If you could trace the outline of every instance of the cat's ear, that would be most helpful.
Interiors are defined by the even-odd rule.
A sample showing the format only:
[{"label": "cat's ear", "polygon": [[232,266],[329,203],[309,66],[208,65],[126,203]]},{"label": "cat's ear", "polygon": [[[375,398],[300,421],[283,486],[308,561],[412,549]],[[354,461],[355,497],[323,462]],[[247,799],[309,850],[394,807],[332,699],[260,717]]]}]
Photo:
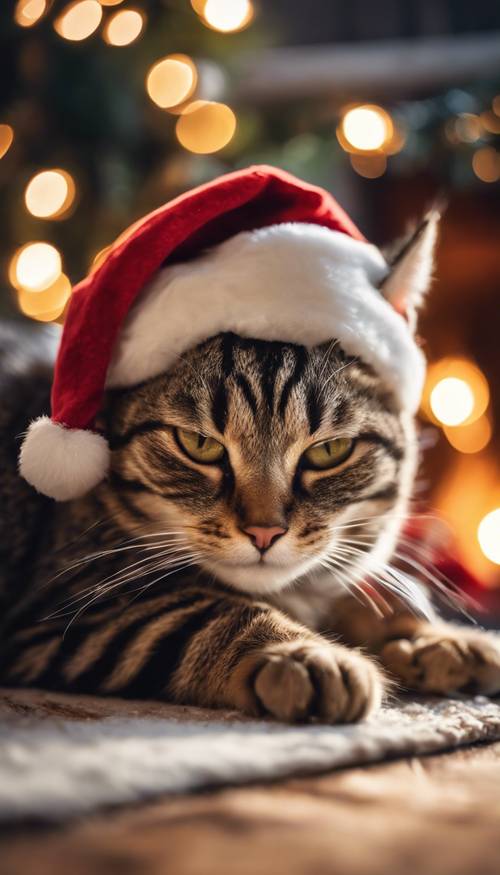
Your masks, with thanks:
[{"label": "cat's ear", "polygon": [[417,313],[431,282],[434,264],[434,254],[441,211],[438,207],[431,209],[413,232],[387,257],[390,270],[380,289],[383,296],[408,322],[413,331],[416,327]]}]

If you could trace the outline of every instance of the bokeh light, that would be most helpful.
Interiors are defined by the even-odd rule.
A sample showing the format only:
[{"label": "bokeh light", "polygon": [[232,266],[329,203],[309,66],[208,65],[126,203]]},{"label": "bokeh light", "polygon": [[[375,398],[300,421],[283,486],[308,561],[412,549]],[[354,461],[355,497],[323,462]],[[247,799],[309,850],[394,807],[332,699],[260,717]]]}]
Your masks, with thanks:
[{"label": "bokeh light", "polygon": [[453,128],[458,141],[466,143],[472,143],[478,140],[482,134],[482,125],[478,116],[472,113],[465,113],[465,112],[458,115],[454,122]]},{"label": "bokeh light", "polygon": [[207,0],[191,0],[191,5],[192,7],[198,15],[203,16],[205,4],[206,4]]},{"label": "bokeh light", "polygon": [[9,266],[9,279],[16,288],[34,292],[43,291],[53,284],[61,274],[62,268],[61,256],[57,249],[52,245],[45,242],[32,242],[22,247],[15,254]]},{"label": "bokeh light", "polygon": [[181,55],[172,55],[157,62],[150,68],[146,81],[146,89],[151,100],[163,109],[174,107],[189,98],[195,89],[197,82],[196,68],[191,59]]},{"label": "bokeh light", "polygon": [[381,177],[385,173],[387,166],[387,160],[384,154],[369,155],[357,154],[351,154],[350,159],[351,165],[357,174],[368,179],[373,179]]},{"label": "bokeh light", "polygon": [[11,126],[7,124],[0,124],[0,160],[6,154],[12,144],[14,137],[14,132]]},{"label": "bokeh light", "polygon": [[190,104],[179,118],[176,125],[176,134],[181,145],[189,151],[198,154],[209,154],[220,150],[230,142],[236,130],[236,118],[234,113],[227,105],[219,103],[199,100]]},{"label": "bokeh light", "polygon": [[[469,424],[479,419],[485,412],[489,404],[490,394],[488,382],[478,367],[468,359],[461,357],[447,357],[429,365],[427,377],[422,399],[422,412],[436,424],[453,426]],[[469,413],[463,417],[468,409]],[[450,380],[457,382],[444,382]],[[450,414],[452,421],[448,420]],[[439,385],[439,390],[434,393]]]},{"label": "bokeh light", "polygon": [[234,32],[242,29],[250,23],[253,17],[254,12],[252,4],[249,0],[205,0],[201,14],[205,23],[215,30],[225,33]]},{"label": "bokeh light", "polygon": [[118,5],[124,1],[122,0],[99,0],[100,4],[103,6],[114,6]]},{"label": "bokeh light", "polygon": [[477,150],[474,154],[472,160],[472,166],[475,174],[481,181],[489,183],[496,182],[500,177],[500,156],[493,147],[484,147]]},{"label": "bokeh light", "polygon": [[109,44],[115,46],[124,46],[128,45],[138,38],[144,26],[144,18],[142,13],[134,9],[124,9],[118,11],[109,18],[104,29],[103,36],[104,40]]},{"label": "bokeh light", "polygon": [[60,317],[71,295],[71,284],[69,279],[65,274],[61,274],[47,289],[37,292],[32,292],[22,289],[18,293],[18,306],[22,313],[30,318],[45,322],[50,322]]},{"label": "bokeh light", "polygon": [[33,177],[28,184],[25,191],[25,203],[29,212],[37,218],[57,218],[67,213],[75,198],[75,186],[71,175],[63,170],[56,169],[39,172]]},{"label": "bokeh light", "polygon": [[54,27],[57,33],[62,37],[70,41],[80,41],[86,39],[96,30],[100,23],[103,15],[101,4],[96,0],[78,0],[65,8],[59,17],[54,21]]},{"label": "bokeh light", "polygon": [[489,444],[492,434],[492,427],[489,418],[484,414],[477,419],[464,425],[460,425],[455,427],[444,426],[443,431],[452,447],[458,451],[465,454],[471,454],[481,452]]},{"label": "bokeh light", "polygon": [[439,422],[449,426],[456,426],[466,421],[470,416],[474,407],[474,395],[467,382],[457,377],[446,377],[438,382],[431,392],[430,399],[430,406],[434,415]]},{"label": "bokeh light", "polygon": [[500,508],[497,508],[486,515],[481,521],[478,528],[477,536],[482,551],[487,558],[492,562],[500,565]]},{"label": "bokeh light", "polygon": [[390,116],[381,106],[368,104],[349,108],[343,116],[337,131],[339,141],[343,147],[349,151],[354,149],[363,152],[373,152],[381,149],[392,140],[394,127]]},{"label": "bokeh light", "polygon": [[500,134],[500,119],[497,113],[493,111],[483,111],[480,117],[481,123],[485,130],[491,133],[496,134]]},{"label": "bokeh light", "polygon": [[24,27],[30,27],[37,23],[44,14],[47,8],[47,4],[46,0],[18,0],[14,13],[14,19],[19,26]]}]

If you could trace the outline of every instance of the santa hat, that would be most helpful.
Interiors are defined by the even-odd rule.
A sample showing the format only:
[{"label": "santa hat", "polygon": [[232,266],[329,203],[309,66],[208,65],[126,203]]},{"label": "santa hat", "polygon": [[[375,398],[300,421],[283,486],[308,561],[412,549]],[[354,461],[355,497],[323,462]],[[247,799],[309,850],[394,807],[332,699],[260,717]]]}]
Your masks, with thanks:
[{"label": "santa hat", "polygon": [[[272,167],[256,166],[224,176],[181,196],[142,219],[114,244],[103,263],[74,289],[65,321],[54,374],[51,418],[42,417],[30,425],[20,453],[20,474],[40,492],[62,502],[84,495],[107,475],[110,453],[105,437],[93,430],[106,388],[133,386],[170,368],[181,353],[223,330],[264,340],[278,340],[311,346],[337,337],[347,354],[357,356],[375,369],[405,408],[414,412],[421,394],[425,364],[407,319],[390,304],[379,288],[390,271],[379,249],[368,243],[329,193]],[[426,285],[421,257],[409,269],[414,287]]]}]

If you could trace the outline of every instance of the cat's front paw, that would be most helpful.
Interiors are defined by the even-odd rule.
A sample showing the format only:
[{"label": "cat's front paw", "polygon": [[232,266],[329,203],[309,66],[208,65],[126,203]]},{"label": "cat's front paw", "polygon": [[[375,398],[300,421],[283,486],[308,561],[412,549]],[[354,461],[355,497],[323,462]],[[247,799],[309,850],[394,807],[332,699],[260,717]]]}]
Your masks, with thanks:
[{"label": "cat's front paw", "polygon": [[408,689],[445,695],[457,692],[477,693],[492,695],[500,693],[500,639],[483,632],[451,627],[433,631],[432,627],[414,638],[393,640],[385,645],[379,656],[385,668]]},{"label": "cat's front paw", "polygon": [[315,719],[329,723],[344,723],[362,720],[380,706],[384,691],[384,680],[381,673],[371,660],[356,651],[352,651],[340,645],[332,645],[313,642],[296,643],[276,644],[268,647],[262,656],[262,662],[254,678],[254,692],[260,704],[267,713],[282,721],[293,722]]}]

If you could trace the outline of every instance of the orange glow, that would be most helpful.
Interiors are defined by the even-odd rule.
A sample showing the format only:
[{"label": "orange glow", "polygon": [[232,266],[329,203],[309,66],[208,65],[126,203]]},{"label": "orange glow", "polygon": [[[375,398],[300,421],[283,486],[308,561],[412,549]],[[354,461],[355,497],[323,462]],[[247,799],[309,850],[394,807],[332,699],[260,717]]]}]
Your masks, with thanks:
[{"label": "orange glow", "polygon": [[19,26],[28,28],[36,24],[45,13],[47,8],[47,4],[46,0],[18,0],[14,14],[14,19]]},{"label": "orange glow", "polygon": [[95,0],[77,0],[65,8],[61,14],[54,22],[54,28],[61,37],[70,41],[80,41],[89,37],[98,27],[101,21],[103,13],[100,3]]},{"label": "orange glow", "polygon": [[350,157],[350,163],[354,170],[361,176],[370,179],[380,178],[385,172],[387,167],[387,160],[384,154],[376,155],[351,154]]},{"label": "orange glow", "polygon": [[444,426],[443,430],[448,440],[452,447],[462,453],[469,454],[481,452],[489,444],[492,434],[492,429],[491,424],[487,416],[483,414],[476,420],[465,425],[454,427]]},{"label": "orange glow", "polygon": [[201,14],[204,22],[209,25],[212,29],[225,33],[235,32],[241,30],[249,25],[253,18],[254,10],[250,0],[205,0]]},{"label": "orange glow", "polygon": [[236,128],[236,118],[232,110],[227,105],[219,103],[199,100],[190,104],[179,118],[176,125],[176,134],[179,141],[187,150],[197,154],[210,154],[218,151],[228,144],[234,135]]},{"label": "orange glow", "polygon": [[67,213],[75,198],[75,184],[70,174],[63,170],[55,169],[40,172],[33,177],[28,184],[25,191],[25,201],[26,207],[31,214],[39,218],[58,218]]},{"label": "orange glow", "polygon": [[500,156],[493,147],[484,147],[477,150],[474,154],[472,160],[472,165],[475,175],[482,181],[488,183],[496,182],[500,177]]},{"label": "orange glow", "polygon": [[11,126],[7,124],[0,124],[0,159],[4,157],[7,152],[12,144],[14,138],[14,134],[13,130]]},{"label": "orange glow", "polygon": [[139,37],[144,25],[144,17],[140,11],[132,9],[124,9],[118,11],[110,18],[106,24],[103,35],[105,41],[109,44],[115,46],[125,46],[130,44]]},{"label": "orange glow", "polygon": [[436,424],[451,426],[465,425],[475,421],[487,410],[490,395],[488,383],[479,368],[470,359],[447,357],[429,365],[422,401],[421,409],[424,415]]},{"label": "orange glow", "polygon": [[454,458],[454,464],[447,475],[440,480],[433,501],[435,511],[449,522],[457,538],[460,554],[467,566],[487,588],[500,585],[499,569],[487,559],[478,540],[478,528],[482,520],[494,506],[500,507],[500,468],[494,454],[463,455],[458,452]]},{"label": "orange glow", "polygon": [[391,117],[382,107],[372,104],[351,107],[346,109],[337,130],[337,136],[341,145],[346,151],[375,152],[382,149],[392,141],[394,131],[394,127]]},{"label": "orange glow", "polygon": [[162,108],[167,109],[176,106],[189,98],[195,89],[197,82],[197,77],[195,65],[188,56],[176,55],[171,55],[157,62],[150,68],[146,81],[146,87],[148,94],[152,101]]},{"label": "orange glow", "polygon": [[62,268],[60,252],[53,246],[45,242],[31,242],[20,248],[13,257],[9,266],[9,280],[15,288],[33,292],[37,292],[45,290],[55,282],[61,273]]},{"label": "orange glow", "polygon": [[20,309],[25,315],[38,321],[42,321],[46,322],[53,321],[61,315],[68,301],[71,294],[71,284],[68,278],[65,274],[61,274],[53,284],[43,291],[39,292],[31,292],[21,289],[18,293],[18,304]]},{"label": "orange glow", "polygon": [[500,508],[497,508],[486,515],[481,521],[478,528],[478,540],[482,551],[488,560],[500,566]]},{"label": "orange glow", "polygon": [[461,378],[453,377],[446,377],[438,382],[431,392],[430,399],[431,410],[438,421],[449,426],[456,426],[466,421],[470,416],[474,407],[474,394],[468,383]]},{"label": "orange glow", "polygon": [[99,250],[93,258],[90,266],[90,270],[95,270],[102,264],[111,248],[111,244]]}]

